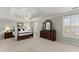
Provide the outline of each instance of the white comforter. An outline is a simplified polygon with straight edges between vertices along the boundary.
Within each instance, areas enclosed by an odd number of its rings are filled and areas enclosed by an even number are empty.
[[[33,33],[31,32],[27,32],[23,33],[19,33],[19,36],[28,35]]]

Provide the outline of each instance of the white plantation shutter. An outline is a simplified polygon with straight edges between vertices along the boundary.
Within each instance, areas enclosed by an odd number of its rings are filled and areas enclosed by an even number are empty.
[[[79,38],[79,15],[73,15],[69,16],[65,16],[63,19],[63,34],[65,37],[78,38]]]

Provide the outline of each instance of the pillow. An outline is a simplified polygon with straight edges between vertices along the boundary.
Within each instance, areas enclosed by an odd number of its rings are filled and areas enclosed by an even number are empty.
[[[24,27],[22,30],[25,31]]]
[[[18,31],[21,31],[19,28]]]

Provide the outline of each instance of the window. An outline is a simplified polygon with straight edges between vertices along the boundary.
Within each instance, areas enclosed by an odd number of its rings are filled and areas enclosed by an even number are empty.
[[[73,15],[69,16],[66,16],[62,19],[64,19],[63,22],[63,34],[65,37],[78,38],[79,38],[79,15]]]

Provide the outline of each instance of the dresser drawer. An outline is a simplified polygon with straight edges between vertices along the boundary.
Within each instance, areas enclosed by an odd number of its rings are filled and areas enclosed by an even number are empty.
[[[54,31],[40,31],[40,37],[48,39],[54,41],[56,40],[56,32]]]
[[[12,32],[6,32],[5,34],[4,32],[4,36],[5,40],[7,38],[12,38],[13,37]]]

